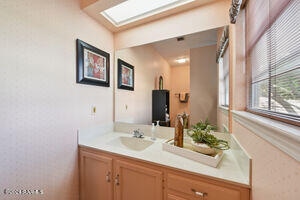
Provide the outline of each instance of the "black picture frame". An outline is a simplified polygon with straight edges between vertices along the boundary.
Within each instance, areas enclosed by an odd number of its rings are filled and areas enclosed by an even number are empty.
[[[117,60],[118,64],[118,88],[121,89],[129,90],[134,91],[134,66],[120,59]]]
[[[78,39],[76,41],[77,54],[76,83],[93,85],[100,86],[109,87],[110,85],[110,54],[95,47]]]

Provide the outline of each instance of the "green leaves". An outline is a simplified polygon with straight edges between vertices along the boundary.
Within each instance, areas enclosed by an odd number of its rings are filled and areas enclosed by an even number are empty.
[[[198,124],[192,126],[192,128],[188,130],[188,135],[192,138],[194,142],[199,143],[204,143],[208,145],[209,147],[217,149],[226,150],[230,148],[227,141],[218,139],[213,135],[210,132],[213,130],[217,130],[217,127],[209,123],[208,119],[206,119],[205,122],[201,121],[197,123]]]

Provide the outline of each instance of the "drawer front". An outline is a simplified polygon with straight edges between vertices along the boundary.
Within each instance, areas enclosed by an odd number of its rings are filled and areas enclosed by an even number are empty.
[[[199,197],[199,199],[214,200],[239,200],[241,199],[241,195],[239,190],[237,190],[208,183],[200,181],[194,180],[193,180],[176,175],[172,174],[168,174],[167,179],[167,188],[168,190],[172,190],[183,193],[192,197]]]
[[[184,198],[177,195],[171,194],[167,194],[167,200],[190,200],[188,198]]]

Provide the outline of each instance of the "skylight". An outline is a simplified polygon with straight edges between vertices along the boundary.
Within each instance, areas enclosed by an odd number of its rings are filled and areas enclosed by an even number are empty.
[[[185,4],[193,1],[195,0],[128,0],[124,2],[106,10],[100,13],[116,26],[121,26],[153,15]]]

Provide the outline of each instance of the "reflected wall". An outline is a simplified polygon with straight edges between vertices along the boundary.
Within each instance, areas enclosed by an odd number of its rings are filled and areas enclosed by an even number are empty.
[[[158,77],[161,75],[164,79],[164,88],[169,89],[170,87],[170,67],[168,63],[159,55],[151,45],[145,45],[141,46],[128,48],[116,51],[115,56],[115,64],[118,58],[119,58],[130,64],[134,66],[134,73],[135,71],[134,80],[134,90],[132,91],[120,89],[117,88],[117,66],[115,66],[115,121],[134,123],[145,124],[151,124],[152,119],[152,90],[158,87],[157,84]]]
[[[217,116],[218,94],[218,66],[215,60],[216,54],[216,44],[211,46],[202,47],[194,49],[191,49],[191,80],[190,78],[191,86],[191,96],[190,100],[191,102],[191,124],[195,124],[200,120],[204,120],[208,119],[211,124],[217,124]]]

